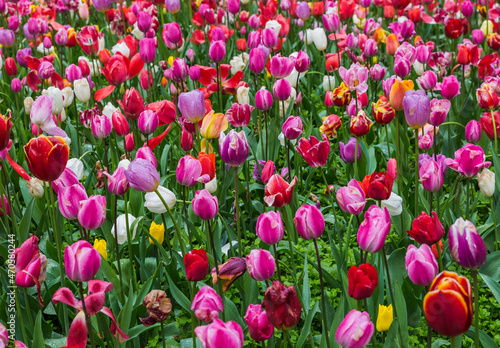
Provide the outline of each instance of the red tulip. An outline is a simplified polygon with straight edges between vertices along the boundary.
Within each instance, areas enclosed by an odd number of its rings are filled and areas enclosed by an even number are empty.
[[[354,265],[349,269],[348,274],[348,294],[352,297],[357,300],[365,299],[371,297],[378,284],[378,275],[375,267],[368,263],[364,263],[357,267]]]
[[[395,178],[391,175],[386,172],[374,172],[373,174],[365,176],[365,177],[361,185],[366,195],[371,198],[377,200],[385,200],[389,198],[391,194],[393,182]]]
[[[325,165],[328,159],[329,154],[330,150],[330,144],[329,140],[327,136],[323,134],[323,141],[320,142],[316,137],[312,136],[309,139],[303,138],[300,139],[296,149],[300,155],[302,155],[304,159],[310,166],[315,167],[320,167]]]
[[[36,138],[33,138],[24,146],[24,150],[28,166],[32,174],[37,178],[43,181],[54,181],[61,175],[65,168],[69,157],[69,148],[65,141],[62,137],[46,137],[44,134]]]
[[[293,194],[293,189],[298,180],[296,176],[289,185],[282,177],[275,173],[269,180],[265,187],[265,195],[264,200],[269,206],[280,207],[287,205],[291,202]]]
[[[133,87],[130,89],[126,90],[122,100],[118,100],[119,105],[123,109],[124,113],[127,118],[137,119],[142,111],[144,111],[145,106],[144,105],[144,101],[142,97],[138,91]]]
[[[11,116],[11,112],[9,112],[8,117],[4,116],[0,114],[0,151],[4,150],[8,146],[10,138],[10,131],[12,127]]]
[[[96,26],[86,26],[81,29],[77,36],[78,43],[84,52],[88,55],[93,56],[97,54],[99,50],[99,33]]]
[[[356,116],[352,116],[351,119],[350,126],[350,130],[353,135],[357,137],[361,137],[367,134],[369,131],[373,123],[367,116],[365,112],[361,109]]]
[[[444,228],[437,216],[436,212],[432,211],[432,217],[428,215],[424,212],[415,219],[412,224],[412,229],[407,231],[409,235],[419,243],[422,244],[427,244],[431,246],[438,242],[444,235]]]
[[[187,279],[191,281],[200,281],[206,278],[208,271],[208,260],[206,251],[202,249],[194,249],[188,253],[184,257],[184,264],[185,266]]]
[[[425,296],[423,304],[424,312],[429,324],[434,330],[440,334],[451,337],[457,336],[466,332],[471,325],[473,316],[471,287],[468,279],[453,272],[444,271],[436,277],[430,286],[429,292]]]
[[[493,118],[490,112],[485,112],[480,118],[480,123],[481,127],[487,135],[491,140],[495,140],[495,134],[497,138],[500,138],[500,112],[498,111],[494,111],[493,114],[495,123],[493,123]],[[496,128],[496,133],[495,131]]]
[[[291,285],[287,287],[279,281],[273,281],[272,285],[266,290],[262,306],[266,311],[268,320],[270,321],[273,326],[279,330],[288,330],[294,327],[300,319],[302,310],[302,306],[298,298],[295,288]]]

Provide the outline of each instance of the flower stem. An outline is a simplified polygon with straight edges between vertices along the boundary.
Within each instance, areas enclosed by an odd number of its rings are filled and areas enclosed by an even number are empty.
[[[492,121],[494,136],[495,150],[495,154],[498,155],[497,137],[496,124],[494,114],[492,109],[490,112],[492,117]]]
[[[183,205],[185,220],[186,226],[186,230],[188,234],[188,241],[191,246],[191,237],[189,225],[188,221],[188,213],[186,201],[186,188],[187,187],[183,186]],[[191,248],[192,250],[192,247]]]
[[[396,307],[392,287],[389,270],[386,252],[385,250],[385,246],[384,245],[382,249],[384,262],[385,264],[386,274],[389,290],[389,291],[391,298],[391,302],[393,305],[393,307]],[[396,312],[397,312],[395,308],[394,308]]]
[[[386,135],[387,147],[388,157],[390,158],[391,153],[390,149],[390,145],[389,138],[388,127],[386,123],[384,126]]]
[[[494,198],[490,197],[490,202],[492,214],[494,226],[495,236],[495,250],[497,251],[499,250],[499,246],[498,233],[497,225],[495,215],[494,207],[493,203],[493,199]]]
[[[174,225],[181,249],[183,258],[186,253],[186,249],[182,240],[180,230],[176,221],[170,209],[164,199],[161,195],[158,190],[155,190],[155,192],[158,196],[162,202],[168,213]]]
[[[83,286],[82,282],[79,282],[79,288],[82,305],[85,316],[88,333],[89,337],[90,337],[91,345],[94,348],[95,348],[95,344],[93,334],[92,326],[90,320],[90,318],[88,314],[85,302],[85,298],[84,293]]]
[[[237,225],[238,247],[238,253],[241,258],[242,252],[242,247],[241,232],[240,227],[239,206],[239,193],[238,168],[240,168],[236,166],[235,169],[235,201],[234,203],[236,223]]]
[[[323,278],[322,274],[321,261],[318,248],[316,239],[313,239],[314,246],[315,248],[318,265],[318,271],[319,275],[321,292],[322,300],[322,311],[324,328],[325,338],[326,336],[327,347],[330,347],[330,342],[328,333],[329,329],[327,325],[326,306],[326,298],[324,290]]]
[[[120,284],[121,290],[120,295],[123,302],[124,302],[124,295],[123,280],[121,268],[121,263],[119,251],[118,237],[117,226],[117,212],[118,196],[115,195],[114,217],[115,233],[114,238],[115,236],[115,248],[116,252],[117,266],[119,274]]]
[[[294,282],[297,286],[296,274],[297,275],[294,255],[292,243],[292,230],[290,226],[289,225],[285,207],[282,207],[281,210],[282,213],[285,221],[286,228],[288,232],[288,238],[290,254],[291,261],[293,274],[292,274]]]
[[[355,148],[354,165],[354,176],[356,179],[357,181],[358,175],[357,157],[358,143],[358,137],[356,137],[355,144]]]
[[[439,270],[441,273],[444,269],[443,266],[441,250],[439,243],[439,241],[434,245],[436,245],[438,256]]]
[[[472,271],[474,291],[474,316],[475,324],[474,322],[475,340],[474,338],[475,346],[477,348],[479,348],[479,299],[478,278],[478,274],[477,269],[472,270]]]
[[[223,304],[224,304],[224,297],[222,289],[222,285],[221,280],[219,276],[219,267],[218,263],[216,250],[213,237],[211,225],[210,220],[206,220],[207,222],[207,227],[209,234],[210,241],[212,246],[215,268],[217,279],[217,292],[220,297]],[[222,314],[223,316],[223,320],[225,320],[225,315],[223,310]]]
[[[191,312],[192,330],[193,348],[196,348],[196,336],[195,332],[196,324],[196,318],[194,312],[194,311]],[[191,300],[193,301],[194,298],[196,294],[196,288],[197,290],[196,283],[198,282],[194,282],[192,292]]]
[[[276,266],[278,274],[278,278],[281,283],[281,274],[279,266],[279,262],[278,255],[276,247],[276,244],[273,244],[274,254],[274,256],[276,260]]]
[[[418,162],[419,157],[418,136],[418,129],[415,129],[415,217],[419,216],[418,215],[419,207],[418,208],[419,202],[419,160]],[[397,174],[400,175],[400,173]]]
[[[452,348],[456,348],[456,339],[455,341],[456,337],[454,336],[452,337],[450,337],[450,347]]]
[[[319,167],[322,176],[325,183],[328,194],[330,198],[333,212],[334,216],[335,224],[334,224],[337,235],[337,237],[340,250],[342,250],[341,247],[341,241],[340,232],[337,228],[337,223],[336,212],[334,202],[334,197],[328,185],[328,183],[322,167]],[[330,229],[327,229],[327,231],[329,239],[330,239]]]
[[[125,193],[125,206],[124,204],[125,210],[126,229],[127,241],[128,249],[130,266],[128,266],[132,268],[133,277],[134,275],[133,286],[134,290],[137,290],[137,286],[136,273],[134,270],[134,262],[132,252],[132,238],[129,224],[128,213],[128,195],[129,194]],[[118,227],[117,224],[116,226],[115,224],[115,231]]]

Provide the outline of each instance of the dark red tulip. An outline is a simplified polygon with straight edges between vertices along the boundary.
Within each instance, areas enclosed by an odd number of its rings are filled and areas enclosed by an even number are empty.
[[[368,263],[364,263],[357,267],[354,265],[349,269],[348,274],[348,294],[356,300],[360,300],[368,298],[372,295],[378,284],[378,275],[375,267]]]
[[[187,279],[191,281],[200,281],[205,279],[208,273],[209,268],[207,254],[205,250],[201,249],[194,249],[188,253],[184,257],[184,264],[185,266]]]
[[[302,310],[302,306],[298,298],[295,288],[291,285],[287,287],[279,281],[273,281],[272,285],[266,290],[262,306],[266,311],[268,320],[270,321],[273,326],[279,330],[288,330],[294,327],[300,319]]]
[[[41,134],[38,138],[33,138],[24,146],[24,150],[28,166],[32,174],[37,178],[43,181],[54,181],[60,176],[66,167],[69,156],[69,148],[65,141],[62,137],[47,137]]]
[[[412,224],[412,229],[407,231],[409,235],[419,243],[422,244],[427,244],[431,246],[438,242],[444,235],[444,228],[437,216],[436,212],[432,211],[432,217],[428,215],[424,212],[415,219]]]

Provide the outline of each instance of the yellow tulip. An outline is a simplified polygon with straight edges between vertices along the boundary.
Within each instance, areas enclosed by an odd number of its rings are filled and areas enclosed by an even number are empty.
[[[167,61],[169,66],[171,67],[173,64],[174,58],[173,56],[169,56],[168,60]]]
[[[384,331],[388,331],[393,321],[393,308],[391,303],[389,306],[380,305],[379,303],[379,308],[376,326],[377,331],[381,332]]]
[[[155,238],[158,242],[160,244],[162,244],[164,240],[164,235],[165,231],[164,224],[160,224],[160,225],[157,224],[153,221],[151,224],[149,231],[150,235]],[[154,244],[153,240],[149,237],[149,243]]]
[[[403,80],[401,83],[397,78],[393,84],[390,91],[390,96],[389,100],[392,107],[397,111],[403,110],[403,99],[405,95],[406,91],[414,89],[414,84],[412,80]]]
[[[106,248],[107,244],[105,240],[104,239],[100,240],[96,238],[94,241],[94,245],[93,246],[101,255],[106,261],[107,259],[107,252]]]
[[[202,125],[200,129],[200,134],[206,139],[213,139],[218,138],[220,133],[225,131],[228,127],[228,121],[224,114],[220,113],[216,113],[212,110],[203,118]]]

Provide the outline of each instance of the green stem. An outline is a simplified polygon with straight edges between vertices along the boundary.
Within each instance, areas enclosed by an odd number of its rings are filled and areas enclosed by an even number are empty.
[[[356,179],[357,181],[358,175],[357,157],[358,143],[358,137],[356,137],[355,144],[355,148],[354,165],[354,176]]]
[[[490,197],[490,202],[492,214],[494,226],[495,236],[495,250],[498,251],[499,249],[498,231],[497,226],[495,215],[494,207],[493,203],[493,199],[494,198]]]
[[[322,313],[323,317],[324,333],[326,338],[327,346],[329,348],[330,346],[330,342],[328,333],[329,329],[327,324],[326,307],[326,298],[324,290],[323,278],[322,274],[321,261],[318,248],[316,239],[313,239],[314,246],[315,248],[318,265],[318,271],[319,275],[321,292],[322,302]]]
[[[286,211],[286,207],[282,207],[281,210],[283,217],[285,221],[286,228],[288,232],[288,238],[290,254],[291,259],[292,267],[294,283],[297,288],[297,284],[296,275],[297,275],[295,263],[292,241],[292,230],[290,226],[289,225]]]
[[[85,299],[83,287],[83,283],[79,281],[79,288],[82,305],[85,316],[87,329],[88,330],[88,334],[90,338],[91,344],[92,347],[95,348],[95,344],[94,339],[92,326],[90,321],[90,317],[89,317],[85,302]]]
[[[396,307],[395,298],[394,298],[390,276],[387,258],[385,247],[384,245],[382,249],[383,254],[383,258],[385,266],[386,271],[386,275],[389,289],[389,291],[391,298],[391,302],[397,314]]]
[[[121,268],[121,261],[120,259],[119,248],[117,230],[117,212],[118,196],[115,195],[114,217],[115,233],[115,248],[116,252],[117,266],[119,274],[120,284],[121,287],[120,296],[124,304],[124,295],[123,280]]]
[[[493,110],[489,111],[491,112],[492,120],[494,135],[495,150],[495,154],[499,155],[498,154],[497,137],[496,124],[494,115]]]
[[[434,245],[436,245],[438,256],[439,269],[441,273],[444,269],[443,266],[441,250],[439,243],[439,241]]]
[[[161,195],[158,190],[155,190],[155,192],[158,196],[162,202],[166,209],[174,225],[181,249],[183,258],[186,253],[187,252],[183,242],[182,239],[179,227],[170,209],[164,199]]]
[[[237,226],[238,246],[238,253],[241,258],[242,252],[242,247],[241,232],[240,227],[239,206],[239,191],[238,172],[238,168],[236,165],[235,170],[235,200],[234,205],[235,211],[235,215]]]
[[[452,348],[456,348],[456,337],[454,336],[452,337],[450,337],[450,345],[451,345],[450,347]]]
[[[27,288],[23,288],[24,292],[25,303],[26,305],[26,310],[28,313],[28,317],[31,327],[34,328],[34,325],[31,310],[29,303],[29,299],[28,295]]]
[[[418,161],[419,157],[418,136],[418,129],[415,129],[415,215],[413,216],[417,217],[418,216],[419,206],[418,208],[419,200],[419,163]],[[400,173],[397,174],[400,175]]]
[[[478,274],[477,269],[472,270],[472,271],[474,290],[474,315],[475,325],[474,323],[475,329],[475,340],[474,340],[476,348],[479,348],[479,299],[478,278]]]
[[[214,242],[210,220],[206,220],[207,222],[207,227],[209,234],[210,241],[212,246],[213,254],[214,261],[217,279],[217,292],[220,297],[223,304],[224,304],[224,296],[222,288],[222,284],[221,280],[219,276],[219,267],[218,263],[216,250]],[[223,320],[225,320],[225,316],[224,311],[222,312]]]
[[[322,168],[323,167],[319,167],[322,176],[325,183],[328,194],[330,198],[335,222],[334,224],[337,235],[337,238],[339,246],[340,250],[343,250],[340,248],[341,246],[341,238],[339,229],[337,227],[337,222],[335,206],[334,204],[335,200],[333,194],[329,188],[329,186],[326,177]],[[329,239],[331,239],[330,232],[331,234],[330,229],[327,229],[327,231]]]
[[[276,244],[273,244],[274,255],[276,262],[276,266],[278,275],[278,279],[281,283],[281,274],[279,266],[279,262],[278,253],[276,248]]]
[[[470,186],[470,182],[468,179],[465,185],[466,187],[466,218],[468,221],[469,217],[469,204]]]
[[[160,323],[161,330],[162,346],[164,348],[166,348],[165,338],[164,331],[164,324],[162,320]],[[195,342],[195,338],[193,338],[193,343],[194,341]],[[195,343],[193,345],[193,347],[195,347]],[[193,331],[194,333],[194,330]]]
[[[384,125],[386,136],[387,145],[388,157],[390,158],[391,153],[390,149],[390,145],[389,138],[388,128],[387,124]]]
[[[128,250],[130,266],[128,267],[131,267],[134,279],[133,280],[133,286],[134,290],[137,290],[137,286],[136,273],[134,269],[134,264],[132,248],[132,238],[129,224],[128,213],[128,193],[125,193],[125,203],[124,201],[125,211],[126,228],[127,240]],[[116,224],[115,226],[115,230],[116,230],[118,226]]]
[[[196,336],[195,332],[196,324],[196,318],[194,312],[195,311],[191,311],[192,329],[193,348],[196,348]],[[196,285],[196,281],[193,285],[191,300],[193,301],[194,297],[195,297],[197,288]]]

